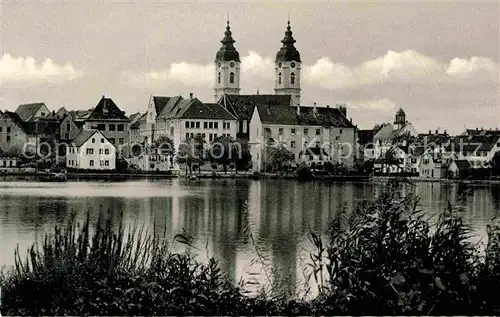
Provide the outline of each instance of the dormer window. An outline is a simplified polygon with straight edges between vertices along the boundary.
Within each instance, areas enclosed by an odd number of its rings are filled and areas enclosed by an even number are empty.
[[[292,72],[290,76],[290,84],[293,85],[295,84],[295,73]]]
[[[234,74],[235,73],[231,72],[229,78],[229,80],[230,84],[234,84],[235,78]]]

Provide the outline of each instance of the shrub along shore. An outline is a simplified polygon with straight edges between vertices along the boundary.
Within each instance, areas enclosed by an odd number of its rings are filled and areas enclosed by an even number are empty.
[[[189,250],[193,238],[184,233],[176,236],[174,241],[188,245],[188,252],[173,253],[169,241],[133,228],[128,235],[121,221],[116,229],[116,220],[102,214],[94,225],[88,215],[83,224],[78,224],[72,216],[67,225],[46,236],[42,244],[32,246],[25,257],[15,250],[15,267],[0,277],[1,293],[1,314],[6,315],[335,315],[339,314],[358,315],[450,315],[500,315],[500,302],[497,294],[500,289],[500,225],[494,221],[487,227],[488,241],[481,249],[471,241],[472,228],[457,216],[457,207],[450,206],[433,218],[418,211],[418,198],[410,194],[403,196],[402,186],[413,186],[400,180],[390,180],[381,195],[351,211],[341,210],[329,225],[326,239],[315,233],[309,233],[315,247],[304,270],[318,285],[319,295],[311,300],[284,296],[276,290],[255,296],[248,296],[241,287],[227,282],[215,259],[200,263]],[[257,250],[256,258],[264,260]]]

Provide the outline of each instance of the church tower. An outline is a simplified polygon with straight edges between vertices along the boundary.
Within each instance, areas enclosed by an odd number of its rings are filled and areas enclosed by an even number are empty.
[[[395,118],[395,123],[394,121],[395,127],[395,129],[398,130],[402,129],[406,124],[406,115],[403,109],[401,107],[397,112]]]
[[[228,20],[224,37],[221,41],[222,45],[216,55],[215,62],[215,86],[214,90],[215,94],[215,100],[217,103],[223,95],[228,94],[238,95],[240,91],[240,59],[238,51],[234,47],[235,40],[232,37],[232,33],[230,29],[229,21]]]
[[[293,44],[296,42],[292,35],[290,24],[288,20],[285,36],[281,41],[283,44],[276,56],[275,63],[275,93],[279,95],[292,95],[292,106],[300,106],[300,77],[301,63],[300,54]]]

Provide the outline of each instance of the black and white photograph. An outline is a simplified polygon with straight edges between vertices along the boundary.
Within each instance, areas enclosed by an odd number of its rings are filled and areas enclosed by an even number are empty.
[[[315,316],[500,315],[500,1],[396,0],[336,1],[0,0],[0,316]]]

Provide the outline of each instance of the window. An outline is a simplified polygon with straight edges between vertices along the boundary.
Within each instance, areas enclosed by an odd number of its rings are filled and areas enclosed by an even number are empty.
[[[99,149],[99,154],[102,155],[103,153],[103,149]]]
[[[293,85],[295,84],[295,73],[292,72],[290,76],[290,84]]]
[[[199,129],[200,127],[200,122],[196,122],[196,128]]]
[[[0,132],[2,132],[2,127],[0,127]]]
[[[231,72],[229,78],[229,80],[230,84],[234,84],[235,78],[234,74],[235,73]]]
[[[186,133],[185,139],[188,140],[189,138],[189,133]]]
[[[219,71],[218,75],[218,79],[217,80],[219,85],[221,82],[221,74]]]
[[[64,137],[65,135],[65,139],[69,139],[69,133],[65,133]]]
[[[339,134],[342,134],[342,129],[340,129],[339,132]]]
[[[90,166],[93,167],[94,165],[94,160],[90,160]]]
[[[304,135],[308,135],[308,129],[306,128],[304,128]]]
[[[185,123],[185,128],[189,128],[189,123],[187,120]]]
[[[214,133],[214,141],[217,137],[217,133]]]
[[[98,124],[97,126],[97,130],[104,131],[105,131],[105,124]]]
[[[279,128],[279,129],[278,132],[279,130],[279,135],[283,135],[283,128]]]
[[[291,148],[295,148],[296,146],[296,142],[295,141],[291,141],[290,146],[291,144]]]
[[[105,149],[104,153],[106,154],[104,155],[109,155],[110,151],[109,153],[109,149]]]
[[[105,160],[104,164],[105,162],[105,166],[109,166],[109,160]]]
[[[203,127],[204,125],[204,129],[207,129],[208,127],[208,123],[206,122],[205,121]]]
[[[93,148],[87,148],[86,151],[86,155],[93,155],[94,153]]]
[[[104,166],[104,161],[102,160],[100,160],[100,165],[101,167]]]
[[[204,133],[202,133],[202,138],[205,139],[206,139],[206,134]]]
[[[211,132],[209,135],[209,142],[213,141],[213,135]]]
[[[281,71],[278,75],[278,84],[281,84],[282,82],[282,76]]]
[[[124,144],[124,138],[119,138],[119,144]]]
[[[45,114],[44,112],[41,112],[41,115],[42,117],[46,115]]]
[[[10,133],[11,132],[11,128],[9,127],[7,127],[7,133]]]
[[[212,129],[213,129],[213,122],[209,122],[209,128]]]
[[[101,138],[100,142],[103,143],[104,143],[104,138]]]
[[[294,128],[291,129],[291,134],[294,135],[296,134],[296,129]]]
[[[69,124],[66,125],[66,130],[69,131],[71,130],[71,125]]]
[[[109,131],[115,131],[116,130],[116,126],[114,124],[110,124],[109,127]]]
[[[117,130],[120,131],[124,131],[124,125],[123,124],[119,124],[117,127]]]
[[[93,138],[91,139],[92,143],[95,143],[95,138]]]
[[[316,147],[320,147],[320,141],[316,141],[315,144]]]
[[[321,133],[321,129],[316,129],[316,135],[320,135]]]
[[[217,129],[218,129],[218,122],[214,122],[214,128]]]
[[[115,144],[115,138],[109,138],[110,143]]]

